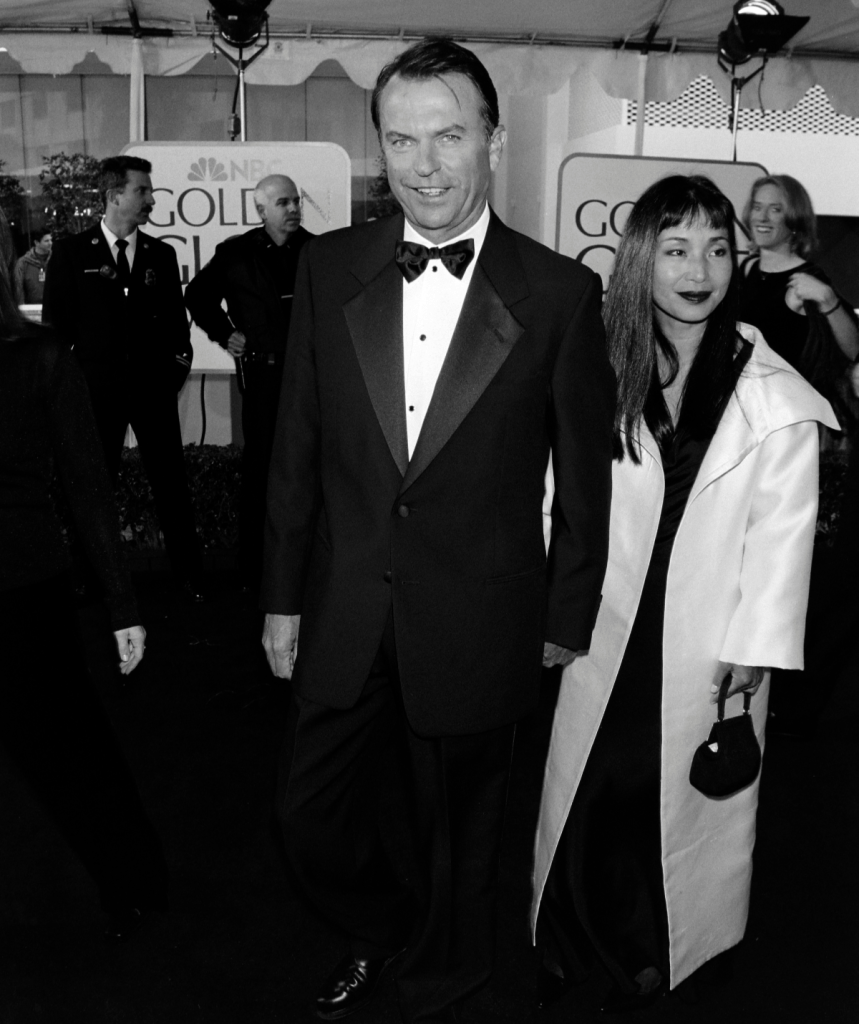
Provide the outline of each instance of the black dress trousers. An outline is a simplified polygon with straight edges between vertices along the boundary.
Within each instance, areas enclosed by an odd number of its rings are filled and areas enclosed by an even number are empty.
[[[403,1019],[411,1024],[445,1020],[447,1011],[488,982],[494,961],[496,903],[500,850],[516,724],[473,735],[429,738],[418,736],[409,726],[401,699],[392,619],[390,615],[384,637],[364,689],[355,707],[337,711],[300,698],[292,763],[283,765],[286,781],[279,810],[290,860],[308,896],[322,914],[346,936],[356,956],[381,957],[407,947],[398,965],[397,983]],[[413,887],[402,884],[384,849],[379,824],[379,787],[393,785],[391,777],[379,779],[380,755],[394,750],[405,782],[418,876]]]
[[[108,469],[114,483],[118,475],[126,432],[129,425],[134,429],[144,467],[152,490],[159,522],[173,570],[181,579],[198,578],[202,572],[202,558],[187,479],[175,388],[171,380],[138,378],[131,371],[124,377],[116,367],[90,362],[83,364],[94,414]]]

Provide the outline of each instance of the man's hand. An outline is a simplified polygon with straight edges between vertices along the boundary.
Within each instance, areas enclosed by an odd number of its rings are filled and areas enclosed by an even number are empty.
[[[114,632],[120,659],[119,669],[122,674],[126,675],[133,671],[143,658],[145,645],[145,629],[140,625],[136,625]]]
[[[572,663],[577,657],[587,652],[581,651],[573,651],[552,643],[544,642],[543,661],[542,660],[543,667],[566,666]]]
[[[280,678],[291,679],[298,650],[298,639],[300,620],[300,615],[266,614],[262,640],[269,666],[273,674]]]
[[[227,341],[227,349],[230,355],[237,357],[243,355],[246,345],[246,339],[243,333],[236,330],[229,337]]]
[[[711,686],[711,703],[717,703],[720,684],[729,672],[732,678],[726,697],[732,697],[735,693],[747,692],[753,695],[759,688],[763,680],[765,670],[761,667],[753,667],[719,662],[718,673],[715,681]]]

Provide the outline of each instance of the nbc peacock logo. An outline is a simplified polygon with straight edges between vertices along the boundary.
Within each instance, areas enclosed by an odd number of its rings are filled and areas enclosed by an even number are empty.
[[[191,181],[227,181],[228,177],[224,165],[212,157],[202,157],[190,165],[190,170],[187,177]]]

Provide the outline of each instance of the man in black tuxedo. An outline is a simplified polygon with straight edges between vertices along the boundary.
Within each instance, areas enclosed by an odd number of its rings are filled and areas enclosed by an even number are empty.
[[[192,350],[176,256],[170,245],[138,229],[147,222],[154,204],[149,161],[134,156],[115,156],[102,161],[99,185],[105,200],[105,215],[99,225],[56,242],[46,276],[42,319],[72,344],[85,375],[108,468],[115,481],[127,428],[132,425],[152,490],[173,570],[192,600],[202,600],[202,563],[186,476],[176,397],[191,368]]]
[[[408,1024],[455,1020],[459,1004],[488,980],[492,968],[499,851],[516,721],[536,706],[542,664],[566,664],[590,644],[607,557],[614,388],[600,316],[600,281],[589,270],[506,228],[486,205],[489,185],[506,140],[492,81],[475,55],[448,40],[429,39],[409,49],[380,72],[372,107],[391,187],[406,213],[314,238],[302,253],[269,483],[267,532],[261,607],[267,612],[263,641],[274,674],[292,679],[298,713],[295,745],[280,811],[290,858],[313,903],[348,938],[350,949],[316,997],[316,1016],[335,1020],[366,1004],[383,970],[404,946],[397,981],[402,1016]],[[421,869],[416,897],[403,893],[381,847],[369,780],[376,755],[394,748],[402,755]],[[547,562],[542,527],[544,477],[551,449],[555,482],[552,540]]]
[[[263,225],[218,244],[212,259],[192,279],[185,290],[185,303],[195,323],[240,362],[243,369],[242,421],[244,444],[239,521],[239,552],[243,582],[253,590],[258,588],[261,569],[266,484],[279,398],[298,260],[302,246],[312,237],[301,225],[301,195],[291,178],[277,174],[264,177],[254,189],[254,201]]]

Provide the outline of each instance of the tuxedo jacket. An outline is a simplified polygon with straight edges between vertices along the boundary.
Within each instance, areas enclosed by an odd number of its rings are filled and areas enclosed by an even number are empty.
[[[517,720],[537,701],[544,640],[576,650],[588,648],[606,569],[615,388],[600,315],[601,282],[586,268],[503,226],[494,213],[412,459],[408,457],[404,389],[401,276],[393,257],[404,227],[402,214],[314,238],[302,251],[270,475],[261,607],[271,613],[302,614],[294,685],[298,694],[331,708],[348,708],[357,701],[374,660],[388,615],[393,617],[404,707],[411,725],[422,736],[477,733]],[[550,447],[556,480],[552,545],[546,561],[541,508]]]
[[[128,373],[149,383],[169,383],[171,389],[181,384],[190,368],[192,356],[188,319],[185,311],[177,260],[172,246],[139,230],[128,297],[123,294],[110,248],[99,224],[78,234],[56,241],[47,270],[43,303],[43,320],[53,326],[73,347],[85,371]]]
[[[263,226],[219,243],[211,260],[192,278],[185,291],[185,303],[195,323],[215,342],[225,347],[235,328],[245,334],[250,354],[284,353],[288,335],[298,258],[301,248],[313,236],[302,227],[291,233],[279,258],[272,259],[270,249],[275,245]],[[222,309],[222,300],[226,300],[227,310]]]

